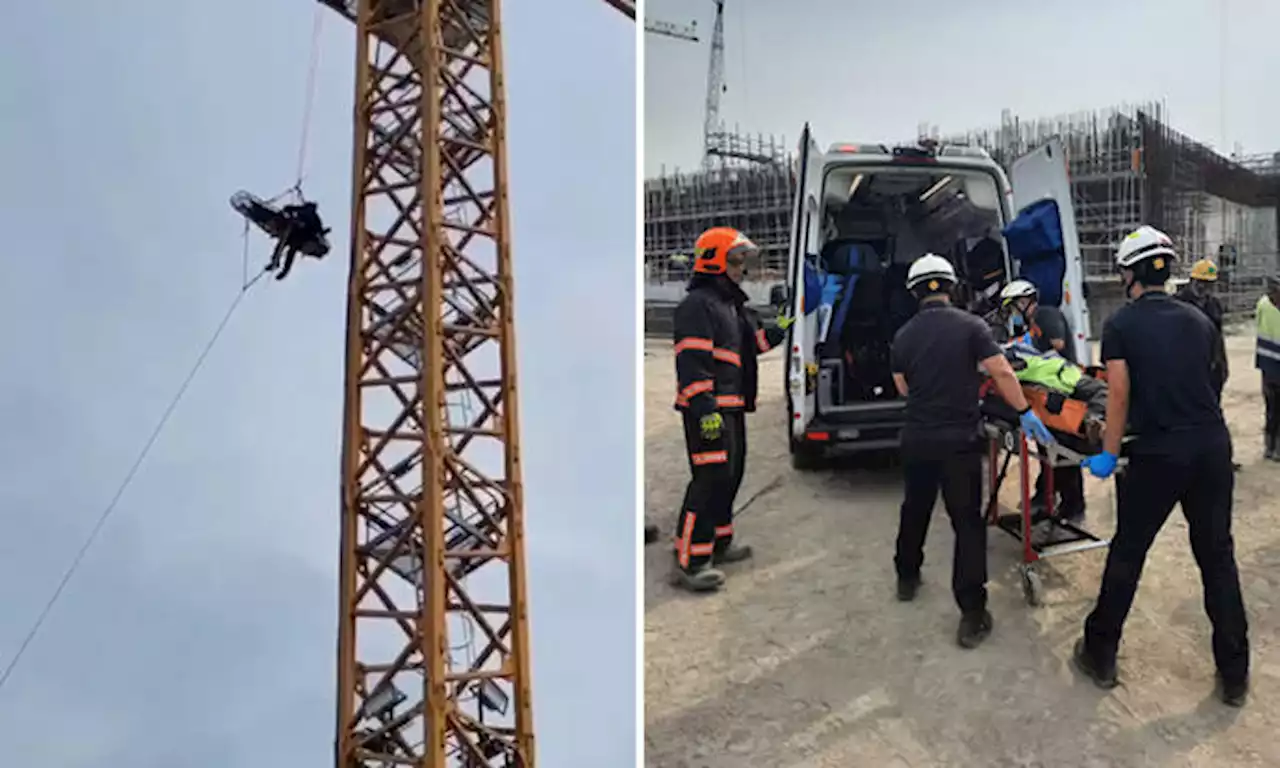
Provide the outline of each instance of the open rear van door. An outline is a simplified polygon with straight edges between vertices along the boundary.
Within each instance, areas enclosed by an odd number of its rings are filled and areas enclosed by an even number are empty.
[[[822,155],[807,123],[802,132],[794,168],[795,190],[788,270],[788,314],[796,319],[789,329],[787,340],[787,378],[786,385],[791,446],[804,435],[805,428],[815,415],[815,398],[813,377],[809,375],[809,369],[814,360],[814,346],[812,340],[817,332],[815,314],[806,312],[806,256],[817,250],[821,227],[821,194],[823,160]]]
[[[1093,363],[1087,338],[1090,331],[1090,317],[1084,293],[1084,270],[1077,232],[1066,157],[1060,140],[1055,138],[1039,148],[1015,161],[1011,169],[1011,182],[1015,212],[1019,217],[1034,205],[1041,204],[1046,212],[1050,206],[1043,206],[1044,201],[1052,200],[1056,207],[1065,263],[1060,308],[1066,317],[1074,333],[1073,343],[1076,359],[1085,365]]]

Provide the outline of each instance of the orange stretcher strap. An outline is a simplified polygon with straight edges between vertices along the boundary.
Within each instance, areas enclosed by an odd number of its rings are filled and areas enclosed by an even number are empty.
[[[1048,407],[1049,393],[1042,388],[1023,384],[1023,393],[1033,410],[1050,429],[1083,437],[1085,434],[1083,426],[1087,411],[1087,404],[1083,401],[1067,398],[1063,398],[1061,409],[1058,413],[1051,413]]]
[[[1061,410],[1056,413],[1051,412],[1048,406],[1049,392],[1043,388],[1034,385],[1022,384],[1023,394],[1031,408],[1048,428],[1055,431],[1085,437],[1084,422],[1088,412],[1088,406],[1085,402],[1069,398],[1062,398]],[[992,380],[986,378],[980,390],[980,397],[999,397]]]

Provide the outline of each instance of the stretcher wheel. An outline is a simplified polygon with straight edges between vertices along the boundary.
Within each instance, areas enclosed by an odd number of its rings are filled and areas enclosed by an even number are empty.
[[[1043,604],[1043,594],[1044,590],[1043,583],[1039,574],[1029,567],[1024,566],[1021,570],[1021,574],[1024,597],[1028,605],[1035,607],[1039,606]]]

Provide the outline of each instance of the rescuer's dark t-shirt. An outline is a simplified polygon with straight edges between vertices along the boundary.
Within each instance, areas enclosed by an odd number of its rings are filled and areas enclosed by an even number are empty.
[[[903,449],[908,450],[926,444],[933,446],[970,444],[976,439],[980,422],[979,393],[982,379],[979,369],[979,362],[1001,353],[987,325],[975,315],[949,305],[925,305],[894,337],[891,362],[892,371],[905,377],[908,388],[905,422],[902,434]]]
[[[1219,448],[1230,440],[1215,389],[1211,367],[1217,330],[1207,316],[1196,308],[1162,293],[1150,292],[1117,310],[1105,323],[1100,354],[1104,364],[1114,360],[1125,360],[1130,380],[1128,432],[1136,437],[1129,449],[1132,454],[1156,454],[1175,460],[1188,460],[1204,449]]]

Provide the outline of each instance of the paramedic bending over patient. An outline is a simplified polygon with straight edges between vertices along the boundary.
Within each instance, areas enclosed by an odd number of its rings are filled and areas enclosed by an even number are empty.
[[[1117,483],[1117,526],[1107,559],[1096,607],[1085,621],[1083,636],[1073,651],[1076,665],[1104,689],[1117,685],[1116,659],[1123,626],[1133,601],[1148,550],[1175,505],[1180,504],[1188,525],[1192,551],[1201,574],[1205,610],[1212,625],[1212,647],[1218,673],[1218,697],[1231,706],[1243,705],[1248,691],[1249,659],[1247,627],[1231,533],[1233,484],[1232,445],[1218,400],[1212,367],[1217,329],[1197,308],[1171,298],[1164,289],[1175,252],[1168,235],[1145,225],[1123,239],[1115,257],[1130,302],[1113,314],[1104,327],[1101,352],[1110,385],[1103,453],[1089,458],[1084,465],[1096,476],[1106,478],[1114,472],[1126,424],[1134,437],[1128,449],[1129,466]]]
[[[1029,407],[1011,366],[995,342],[987,325],[977,316],[951,305],[950,295],[958,280],[951,264],[943,257],[927,254],[910,265],[906,286],[920,301],[920,311],[896,333],[892,349],[892,369],[896,386],[907,402],[902,441],[905,486],[895,558],[898,598],[903,601],[914,600],[919,584],[927,528],[940,488],[955,535],[952,577],[953,594],[962,614],[956,640],[963,648],[976,648],[990,633],[993,622],[987,607],[986,523],[982,513],[982,459],[979,403],[980,365],[992,376],[1002,398],[1020,412],[1021,426],[1030,438],[1047,445],[1054,442],[1047,428]]]

